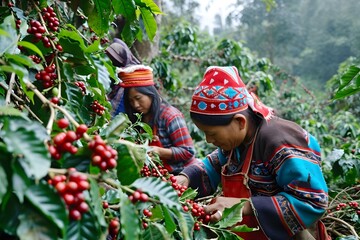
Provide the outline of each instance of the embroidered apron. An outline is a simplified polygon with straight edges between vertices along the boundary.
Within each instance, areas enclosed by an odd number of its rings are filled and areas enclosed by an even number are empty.
[[[226,197],[247,198],[251,198],[251,192],[248,186],[248,172],[250,167],[253,151],[253,149],[256,138],[257,132],[254,138],[248,149],[243,166],[241,172],[229,175],[226,174],[226,170],[229,162],[222,168],[221,177],[222,186],[223,190],[223,195]],[[236,234],[246,240],[266,240],[268,239],[264,233],[260,228],[259,230],[252,232],[236,232]],[[255,216],[243,216],[243,221],[239,224],[245,224],[249,227],[255,228],[259,226],[258,222]]]

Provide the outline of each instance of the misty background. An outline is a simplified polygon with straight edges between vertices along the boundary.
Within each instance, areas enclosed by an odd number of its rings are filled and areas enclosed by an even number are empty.
[[[262,0],[249,1],[245,0],[204,1],[196,0],[170,0],[162,3],[163,12],[167,13],[163,16],[162,25],[171,24],[175,21],[187,21],[200,30],[206,32],[215,39],[221,39],[225,38],[243,42],[245,46],[257,54],[257,57],[264,57],[270,59],[272,63],[294,75],[300,77],[309,89],[322,89],[328,80],[337,72],[339,64],[353,56],[359,56],[360,46],[360,23],[359,19],[360,5],[359,0]]]

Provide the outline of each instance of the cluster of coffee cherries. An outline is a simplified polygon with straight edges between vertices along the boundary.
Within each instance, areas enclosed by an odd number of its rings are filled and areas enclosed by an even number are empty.
[[[354,201],[350,201],[350,202],[347,203],[349,204],[345,203],[339,203],[336,208],[337,212],[338,211],[347,207],[348,206],[356,210],[357,210],[359,206],[358,202]],[[359,215],[360,211],[357,211],[357,215],[358,213]]]
[[[30,55],[29,58],[33,60],[33,62],[38,64],[41,63],[42,59],[41,61],[41,58],[35,55]]]
[[[83,95],[87,94],[86,93],[86,88],[85,83],[81,81],[77,81],[76,83],[75,81],[75,85],[81,89],[79,90],[81,90]]]
[[[327,211],[330,215],[334,213],[336,213],[336,211],[339,211],[344,209],[348,207],[349,205],[350,209],[356,210],[355,211],[360,217],[360,214],[359,203],[355,201],[351,201],[347,203],[342,202],[337,205],[334,212],[332,209],[328,209]]]
[[[108,228],[109,235],[111,239],[117,239],[117,236],[119,232],[120,228],[120,223],[118,218],[115,218],[111,219],[109,223]]]
[[[44,68],[44,70],[42,70],[39,72],[35,74],[35,79],[41,81],[44,88],[48,88],[53,86],[56,79],[57,79],[57,75],[55,72],[56,69],[55,64],[51,64],[51,65]]]
[[[208,224],[210,220],[211,216],[211,215],[205,213],[204,209],[201,205],[197,203],[193,200],[188,199],[184,205],[183,206],[183,210],[186,212],[191,211],[192,216],[196,219],[196,222],[194,224],[194,230],[199,232],[201,224]]]
[[[51,47],[51,39],[54,40],[55,38],[53,34],[51,34],[53,32],[54,32],[58,31],[59,21],[52,7],[48,6],[50,7],[43,8],[42,11],[42,16],[46,24],[48,29],[51,31],[50,34],[49,36],[46,32],[46,28],[38,21],[36,20],[30,20],[29,24],[29,28],[27,30],[28,33],[33,35],[34,37],[34,42],[37,42],[42,41],[44,47],[49,48]],[[57,49],[57,50],[61,52],[63,50],[61,45],[59,44],[54,45]]]
[[[117,166],[117,162],[118,154],[116,150],[111,147],[111,146],[106,144],[104,140],[98,135],[95,135],[93,139],[88,144],[89,149],[93,152],[91,157],[92,165],[99,167],[102,171],[106,171],[106,170],[114,168]]]
[[[149,196],[140,189],[136,189],[133,194],[129,196],[129,200],[133,203],[135,203],[139,201],[143,202],[147,202],[149,200]]]
[[[146,219],[151,217],[153,213],[148,208],[144,208],[142,212],[143,212],[144,218],[142,221],[142,226],[145,230],[148,226],[148,224],[146,220]]]
[[[105,111],[105,107],[100,104],[96,99],[91,105],[92,110],[98,115],[101,116],[103,115]]]
[[[337,212],[338,211],[342,209],[347,207],[347,204],[345,203],[339,203],[336,208]]]
[[[88,212],[89,206],[85,200],[84,191],[89,189],[90,185],[86,175],[76,171],[75,169],[70,169],[69,172],[68,177],[65,175],[57,175],[48,181],[56,190],[60,195],[64,201],[69,211],[69,218],[76,221],[81,219],[83,213]]]
[[[139,201],[142,202],[146,202],[149,200],[149,196],[140,189],[136,189],[133,194],[129,196],[129,200],[133,203],[135,203]],[[144,218],[142,221],[142,226],[145,230],[148,226],[148,222],[147,224],[146,218],[148,218],[152,216],[152,212],[148,209],[143,209],[143,212]]]
[[[20,26],[22,21],[19,19],[18,18],[15,22],[16,24],[16,28],[19,29],[20,29]]]
[[[16,28],[19,29],[20,29],[21,21],[20,19],[16,19],[15,24],[16,22]],[[12,2],[9,2],[8,5],[9,8],[11,8],[15,6]]]
[[[175,176],[171,175],[169,178],[169,179],[171,182],[172,187],[176,190],[179,197],[183,195],[182,194],[187,190],[187,187],[182,185],[178,184]]]
[[[53,32],[54,32],[58,31],[59,21],[59,20],[56,15],[53,8],[49,6],[42,9],[42,16],[47,25],[48,28]]]
[[[187,187],[182,185],[178,184],[175,176],[169,173],[167,169],[161,165],[157,164],[156,168],[154,168],[150,169],[149,166],[145,165],[143,167],[140,172],[142,176],[147,177],[153,176],[154,177],[161,177],[163,181],[169,181],[172,187],[176,190],[179,197],[187,190]]]
[[[109,42],[109,39],[105,37],[100,39],[100,44],[103,45]],[[94,42],[99,39],[99,37],[95,35],[91,36],[90,40],[93,42]]]
[[[46,35],[45,37],[46,30],[45,28],[39,21],[35,20],[30,20],[29,24],[30,24],[28,29],[27,30],[28,33],[33,35],[34,37],[34,42],[39,42],[40,40],[43,42],[44,46],[48,48],[51,47],[51,44],[49,39]]]
[[[87,126],[84,124],[82,124],[77,127],[75,131],[70,130],[65,132],[61,132],[54,136],[53,140],[52,138],[53,144],[49,144],[49,150],[51,157],[57,160],[59,160],[64,152],[68,152],[72,154],[76,154],[78,150],[78,148],[72,144],[74,142],[82,137],[87,130]],[[58,128],[65,129],[69,126],[69,121],[65,118],[62,118],[57,121]]]
[[[160,165],[157,164],[157,169],[155,168],[150,169],[147,165],[144,165],[140,172],[142,176],[147,177],[153,176],[154,177],[158,177],[167,176],[169,174],[168,170],[164,167]]]
[[[359,203],[355,201],[352,201],[348,203],[350,207],[355,208],[353,209],[357,209],[359,207]]]

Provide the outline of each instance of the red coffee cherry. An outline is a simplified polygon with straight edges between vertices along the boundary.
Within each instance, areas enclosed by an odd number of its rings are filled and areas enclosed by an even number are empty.
[[[84,136],[82,135],[87,132],[88,128],[85,124],[81,124],[77,127],[76,132],[76,134],[80,136]]]
[[[50,101],[52,102],[52,103],[57,105],[60,101],[61,100],[57,97],[53,97],[53,99],[52,97]]]
[[[64,129],[68,127],[69,125],[69,121],[65,118],[61,118],[63,119],[59,119],[57,122],[58,127],[62,129]]]
[[[120,227],[120,223],[118,219],[116,218],[115,218],[111,220],[108,227],[109,233],[112,237],[116,237],[116,236],[119,232]]]
[[[109,205],[107,201],[103,201],[103,203],[102,204],[104,209],[106,209],[110,206]]]
[[[69,214],[71,219],[77,221],[81,219],[81,215],[80,211],[79,211],[76,209],[71,209]]]

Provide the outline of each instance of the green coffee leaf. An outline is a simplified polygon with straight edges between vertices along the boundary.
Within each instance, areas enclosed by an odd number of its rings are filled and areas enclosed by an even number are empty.
[[[131,186],[144,192],[146,192],[152,197],[159,199],[162,204],[170,208],[175,208],[179,210],[183,209],[182,208],[180,202],[179,202],[177,193],[171,185],[167,182],[165,182],[158,178],[152,177],[147,177],[143,178],[140,178],[133,182]]]
[[[38,185],[34,185],[29,188],[28,189],[25,194],[26,199],[35,207],[46,217],[60,229],[64,230],[68,223],[68,217],[66,208],[65,204],[62,200],[60,195],[48,184],[42,181]]]

